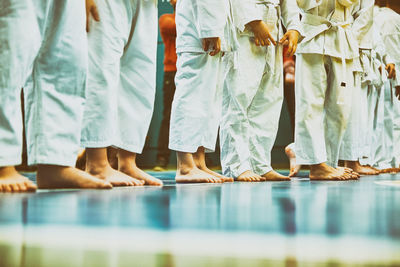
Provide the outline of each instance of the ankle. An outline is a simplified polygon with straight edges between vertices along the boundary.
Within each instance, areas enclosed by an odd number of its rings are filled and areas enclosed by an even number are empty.
[[[185,175],[189,173],[194,169],[197,168],[195,165],[189,164],[179,164],[177,170],[180,174]]]
[[[68,166],[52,165],[39,164],[38,166],[37,164],[37,172],[55,172],[63,170],[71,167]]]
[[[126,173],[125,172],[133,171],[131,170],[137,169],[137,167],[135,163],[119,163],[118,166],[118,171]]]
[[[100,173],[104,171],[105,170],[110,167],[110,165],[108,161],[92,161],[88,160],[86,164],[86,171],[90,173]]]
[[[322,169],[325,169],[327,167],[326,163],[318,163],[320,164],[316,164],[310,165],[310,171],[314,171]]]

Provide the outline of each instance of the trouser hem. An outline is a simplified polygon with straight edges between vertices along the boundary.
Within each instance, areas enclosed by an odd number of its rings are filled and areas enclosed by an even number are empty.
[[[18,157],[14,157],[0,158],[0,167],[15,166],[20,165],[22,162],[22,156],[16,156]]]

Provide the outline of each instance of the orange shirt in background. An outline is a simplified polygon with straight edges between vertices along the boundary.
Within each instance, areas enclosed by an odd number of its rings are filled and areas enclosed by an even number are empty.
[[[164,14],[159,18],[160,31],[163,42],[165,46],[164,55],[164,71],[169,72],[176,71],[176,63],[177,59],[176,48],[176,33],[175,14]]]

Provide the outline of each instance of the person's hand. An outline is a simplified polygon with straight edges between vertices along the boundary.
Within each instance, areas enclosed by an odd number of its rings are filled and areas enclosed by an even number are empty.
[[[387,64],[385,69],[388,73],[388,78],[391,79],[395,79],[396,77],[396,75],[395,64],[389,63],[391,64]]]
[[[396,91],[395,89],[395,94],[399,101],[400,99],[400,86],[397,86],[395,87]]]
[[[278,43],[284,46],[288,46],[287,52],[287,56],[289,57],[293,56],[297,49],[297,46],[300,34],[299,33],[297,30],[288,30],[284,35]]]
[[[268,26],[264,22],[260,20],[256,20],[246,24],[250,26],[251,30],[254,34],[254,41],[257,46],[267,46],[271,44],[276,45],[276,42],[269,32]]]
[[[221,41],[219,37],[214,37],[212,38],[203,38],[202,41],[203,50],[206,52],[207,52],[211,49],[212,49],[209,53],[209,55],[214,56],[218,54],[221,50]]]
[[[92,16],[95,21],[100,21],[100,17],[98,11],[96,3],[95,4],[94,0],[86,0],[86,30],[88,33],[90,29],[89,24],[90,26],[90,15]]]

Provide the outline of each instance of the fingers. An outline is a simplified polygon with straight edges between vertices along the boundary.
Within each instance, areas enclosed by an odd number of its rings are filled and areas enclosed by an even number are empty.
[[[281,39],[279,42],[279,44],[284,45],[286,42],[287,44],[288,39],[289,39],[287,34],[285,34]]]
[[[100,21],[100,18],[98,10],[96,5],[94,3],[93,6],[91,8],[91,13],[95,21]]]
[[[203,39],[202,42],[203,49],[206,53],[208,51],[209,47],[209,41],[207,39]]]
[[[290,57],[294,55],[297,49],[297,42],[292,40],[291,35],[288,33],[286,33],[278,43],[284,46],[288,46],[288,48],[286,52],[286,56]]]
[[[215,43],[214,41],[214,45],[213,49],[210,53],[211,56],[214,56],[218,54],[221,50],[221,42],[219,38],[218,39]]]
[[[266,40],[270,40],[273,45],[275,46],[278,44],[276,42],[269,32],[266,34],[268,35],[268,39]]]
[[[86,31],[89,32],[90,30],[90,16],[92,16],[93,17],[95,21],[100,21],[100,18],[98,10],[96,4],[92,1],[86,1]]]
[[[294,56],[295,53],[297,49],[297,43],[295,43],[291,42],[292,47],[291,50],[289,49],[288,53],[289,55],[287,56],[291,57]]]
[[[395,68],[393,64],[388,64],[385,68],[385,69],[388,73],[388,78],[390,79],[394,79],[395,77]]]
[[[88,9],[86,9],[86,31],[89,32],[90,30],[90,28],[89,23],[90,19],[89,15],[90,13]]]
[[[287,53],[290,57],[291,56],[294,54],[293,50],[294,46],[293,42],[290,41],[288,47]]]

